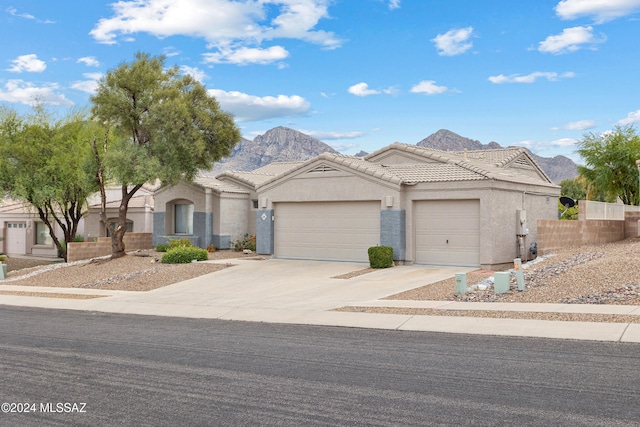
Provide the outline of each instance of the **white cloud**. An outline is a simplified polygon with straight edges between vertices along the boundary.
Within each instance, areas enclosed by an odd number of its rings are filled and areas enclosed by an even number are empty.
[[[595,127],[596,123],[591,120],[581,120],[567,123],[560,127],[555,127],[551,130],[579,130],[579,131],[591,129]]]
[[[26,19],[34,20],[36,19],[33,15],[26,13],[18,13],[17,9],[13,8],[14,7],[10,7],[6,9],[7,13],[8,13],[13,16],[20,17]]]
[[[584,45],[589,45],[593,49],[595,44],[606,42],[606,36],[601,34],[599,38],[595,37],[592,32],[593,28],[590,26],[577,26],[579,27],[565,28],[561,34],[549,36],[543,41],[539,43],[538,51],[545,53],[562,54],[577,51]]]
[[[559,75],[557,72],[534,72],[527,75],[511,74],[513,75],[506,76],[502,74],[495,76],[491,76],[487,79],[494,84],[513,83],[533,83],[540,78],[544,78],[550,81],[557,81],[563,78],[571,78],[575,77],[575,73],[571,72],[567,72]]]
[[[539,141],[527,140],[514,143],[513,145],[527,148],[537,154],[544,152],[558,153],[559,152],[566,152],[575,148],[578,140],[571,138],[562,138],[557,140],[547,141]]]
[[[401,1],[399,0],[390,0],[389,3],[389,9],[392,10],[400,8],[400,5]]]
[[[203,54],[205,63],[229,63],[241,65],[246,65],[251,63],[266,64],[284,59],[289,56],[289,52],[281,46],[273,46],[266,49],[242,47],[236,50],[223,48],[214,53],[207,53]]]
[[[236,91],[227,91],[216,89],[211,89],[207,92],[216,98],[222,109],[235,115],[237,121],[242,122],[248,122],[290,116],[301,116],[307,114],[310,108],[310,103],[303,98],[297,95],[289,96],[284,95],[260,97],[243,93]]]
[[[305,134],[321,140],[332,140],[349,139],[353,139],[358,138],[364,135],[364,132],[357,131],[345,132],[316,131],[310,130],[298,130]]]
[[[380,94],[380,91],[371,89],[369,89],[368,84],[364,82],[360,82],[360,83],[353,85],[352,86],[348,88],[348,92],[356,96],[358,96],[362,97],[371,95]]]
[[[77,62],[79,63],[83,63],[87,66],[92,67],[96,67],[100,66],[100,62],[93,56],[86,56],[88,57],[83,57],[78,59]]]
[[[623,126],[630,125],[636,123],[640,123],[640,110],[636,110],[638,111],[628,113],[628,116],[625,118],[620,120],[615,124]]]
[[[42,72],[46,69],[46,65],[44,61],[38,59],[36,54],[20,55],[12,61],[13,65],[8,71],[13,72],[21,73],[22,72]]]
[[[589,120],[579,120],[581,121],[570,122],[565,125],[565,129],[570,130],[586,130],[594,128],[596,125],[595,121]]]
[[[433,95],[445,93],[450,89],[444,86],[439,86],[434,83],[436,81],[430,80],[428,81],[422,81],[412,87],[410,91],[413,93],[423,93],[427,95]]]
[[[71,84],[71,87],[74,89],[91,94],[95,94],[97,90],[99,80],[103,77],[103,73],[84,73],[83,75],[87,80],[80,81],[76,81]]]
[[[125,37],[138,33],[146,33],[162,38],[177,35],[206,39],[210,48],[218,50],[223,59],[228,52],[235,52],[242,48],[259,46],[263,41],[281,38],[303,40],[330,49],[340,47],[341,41],[331,32],[315,29],[320,20],[329,17],[328,10],[329,0],[263,0],[259,1],[209,0],[183,0],[178,2],[173,0],[122,0],[111,4],[114,13],[112,17],[100,19],[90,33],[99,43],[114,44]],[[282,56],[282,52],[266,49],[256,49],[258,63],[265,63],[265,50],[268,58],[276,54]],[[249,52],[244,51],[247,59],[251,56]]]
[[[640,0],[562,0],[555,7],[556,14],[563,19],[570,20],[585,16],[592,16],[597,24],[608,21],[640,11]]]
[[[6,12],[15,17],[17,17],[25,19],[34,20],[38,23],[46,24],[50,24],[54,23],[54,21],[37,19],[34,15],[27,13],[19,13],[16,8],[11,7],[6,8]]]
[[[473,34],[473,27],[467,27],[465,28],[453,29],[443,34],[439,34],[432,40],[438,50],[438,54],[442,56],[453,56],[461,54],[472,48],[473,44],[469,40]]]
[[[189,75],[194,79],[201,83],[207,78],[206,73],[196,67],[184,66],[180,66],[180,70],[181,70],[183,74]]]
[[[12,103],[19,103],[31,106],[38,104],[69,107],[75,105],[62,94],[56,92],[59,87],[57,84],[53,83],[39,87],[35,86],[31,83],[25,82],[22,80],[9,80],[5,85],[4,89],[0,89],[0,101],[4,101]]]

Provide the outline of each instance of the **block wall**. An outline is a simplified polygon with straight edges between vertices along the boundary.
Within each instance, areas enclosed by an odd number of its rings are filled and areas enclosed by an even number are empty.
[[[111,237],[100,237],[94,242],[77,242],[69,243],[67,251],[67,262],[70,262],[109,255],[112,253],[111,242]],[[126,251],[132,251],[140,249],[152,249],[152,233],[126,233],[124,237],[124,242]]]
[[[538,254],[543,255],[551,253],[561,248],[578,245],[606,243],[623,240],[626,236],[625,229],[625,225],[626,221],[602,220],[579,220],[575,221],[563,220],[537,220],[538,234]]]

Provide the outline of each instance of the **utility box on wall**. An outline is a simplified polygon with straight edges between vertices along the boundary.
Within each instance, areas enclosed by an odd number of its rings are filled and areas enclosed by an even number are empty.
[[[529,231],[527,225],[526,210],[517,210],[516,213],[517,213],[516,218],[516,235],[521,236],[528,235]]]

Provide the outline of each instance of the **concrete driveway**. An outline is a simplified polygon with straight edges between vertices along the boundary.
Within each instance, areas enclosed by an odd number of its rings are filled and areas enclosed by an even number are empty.
[[[367,264],[272,259],[260,261],[254,260],[231,260],[235,266],[204,276],[146,293],[144,300],[158,304],[188,304],[240,308],[325,310],[349,304],[374,300],[399,292],[432,283],[452,276],[457,272],[466,272],[474,269],[443,267],[409,266],[400,266],[381,270],[348,279],[337,279],[332,277],[367,268]]]

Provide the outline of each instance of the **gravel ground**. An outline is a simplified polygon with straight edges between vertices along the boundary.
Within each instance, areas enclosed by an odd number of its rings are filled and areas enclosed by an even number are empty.
[[[524,266],[523,270],[525,279],[526,291],[518,293],[515,279],[512,274],[511,290],[503,294],[494,293],[491,287],[486,290],[473,290],[462,296],[455,296],[455,279],[449,279],[388,297],[385,299],[419,300],[443,300],[481,302],[556,303],[621,304],[640,305],[640,238],[631,238],[623,241],[599,245],[587,245],[562,249],[550,256],[544,257]],[[494,273],[479,271],[467,274],[467,287],[473,287]]]
[[[22,286],[32,286],[74,288],[138,291],[147,291],[217,271],[233,265],[233,258],[249,258],[258,260],[265,258],[252,254],[246,255],[240,252],[221,251],[210,254],[209,259],[230,259],[228,264],[215,264],[203,262],[186,264],[163,264],[157,261],[163,255],[154,251],[140,251],[115,260],[107,259],[99,259],[69,263],[54,263],[48,262],[44,265],[10,271],[2,284]],[[33,263],[41,260],[13,258],[8,263],[14,262],[14,267],[19,264],[26,265],[28,261]],[[6,294],[3,290],[0,284],[0,291]]]
[[[577,246],[565,248],[548,257],[541,257],[523,266],[526,290],[520,293],[512,273],[511,290],[501,295],[494,292],[489,279],[494,273],[486,270],[467,273],[467,286],[472,289],[463,296],[455,296],[455,278],[448,279],[384,298],[390,300],[438,300],[484,302],[591,304],[611,304],[640,305],[640,238],[633,238],[622,241],[606,244]],[[530,312],[475,310],[440,310],[416,308],[376,307],[341,307],[337,311],[416,315],[459,316],[589,322],[640,323],[640,316]],[[477,285],[488,285],[487,289],[479,290]]]

